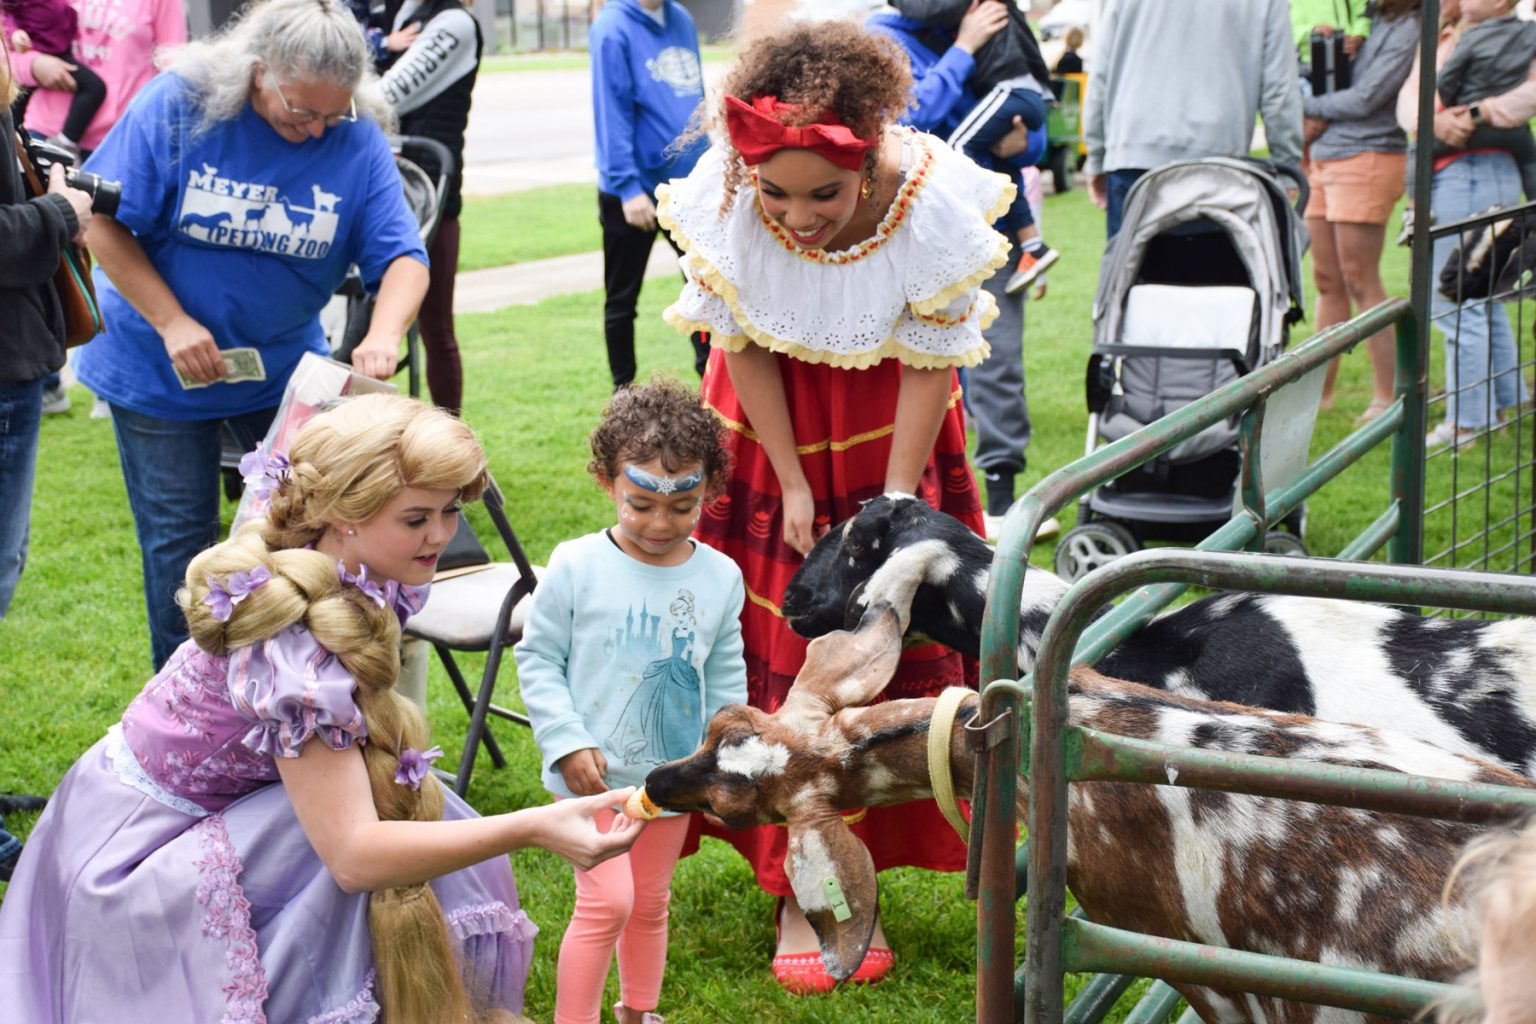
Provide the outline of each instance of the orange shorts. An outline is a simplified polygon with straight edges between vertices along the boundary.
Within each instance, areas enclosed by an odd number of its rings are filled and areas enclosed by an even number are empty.
[[[1404,194],[1405,153],[1366,152],[1341,160],[1323,161],[1307,159],[1305,168],[1310,188],[1310,197],[1304,215],[1306,219],[1322,219],[1331,223],[1386,224],[1397,201]]]

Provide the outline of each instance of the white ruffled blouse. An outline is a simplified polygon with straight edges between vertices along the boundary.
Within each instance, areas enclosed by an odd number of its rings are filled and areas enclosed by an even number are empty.
[[[743,184],[723,218],[719,213],[724,191],[724,156],[719,147],[710,148],[689,176],[658,188],[658,219],[683,252],[688,283],[664,316],[680,332],[709,331],[714,345],[736,352],[752,342],[799,359],[852,369],[865,368],[891,356],[917,368],[976,365],[989,353],[981,332],[998,315],[994,299],[979,286],[1005,262],[1011,243],[990,226],[1011,203],[1016,188],[1005,176],[983,169],[935,137],[903,129],[904,181],[874,236],[844,251],[801,250],[760,208],[755,187]]]

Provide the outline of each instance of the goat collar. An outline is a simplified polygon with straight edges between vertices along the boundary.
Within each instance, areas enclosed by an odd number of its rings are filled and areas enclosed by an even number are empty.
[[[927,758],[931,786],[936,803],[946,819],[956,830],[963,842],[969,842],[969,826],[961,812],[955,795],[950,760],[951,737],[958,711],[965,698],[975,692],[963,687],[950,687],[940,693],[931,716],[928,735]]]

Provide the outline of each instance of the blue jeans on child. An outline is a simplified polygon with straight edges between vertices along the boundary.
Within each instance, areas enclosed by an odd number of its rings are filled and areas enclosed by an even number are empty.
[[[1524,398],[1524,386],[1520,378],[1518,349],[1505,308],[1499,303],[1476,299],[1458,304],[1435,291],[1432,296],[1432,317],[1446,337],[1446,419],[1461,429],[1482,429],[1496,422],[1498,412],[1515,406]],[[1512,206],[1521,202],[1521,181],[1515,161],[1505,152],[1473,152],[1458,159],[1434,173],[1431,185],[1431,206],[1436,223],[1447,224],[1486,210],[1493,205]],[[1434,242],[1432,262],[1437,276],[1460,240],[1454,233]],[[1492,380],[1492,403],[1488,384]]]
[[[265,436],[277,409],[273,408],[221,419],[197,421],[165,420],[137,413],[114,403],[110,406],[122,469],[140,548],[154,667],[156,672],[188,636],[184,616],[174,598],[192,558],[219,539],[221,427],[227,421],[243,452],[253,449]]]
[[[0,381],[0,619],[4,619],[26,562],[30,517],[40,425],[43,378],[27,382]]]
[[[1037,91],[1028,87],[998,85],[977,103],[948,138],[948,145],[962,151],[977,164],[1006,175],[1018,186],[1018,171],[1027,164],[997,157],[991,151],[992,147],[1013,129],[1015,116],[1021,117],[1025,125],[1033,131],[1044,124],[1046,113],[1045,98]],[[1034,224],[1034,217],[1020,188],[1001,223],[1006,227],[1010,243],[1017,240],[1017,232]]]

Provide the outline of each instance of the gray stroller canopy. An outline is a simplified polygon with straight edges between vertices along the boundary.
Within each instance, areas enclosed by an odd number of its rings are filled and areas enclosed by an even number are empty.
[[[1303,300],[1300,261],[1308,243],[1307,232],[1278,181],[1258,164],[1237,159],[1220,157],[1168,164],[1150,171],[1136,181],[1127,197],[1121,228],[1106,250],[1093,307],[1095,345],[1114,345],[1121,339],[1128,292],[1139,280],[1149,244],[1161,234],[1202,219],[1223,230],[1244,264],[1249,281],[1258,297],[1258,332],[1263,362],[1283,345],[1286,326],[1303,316]]]

